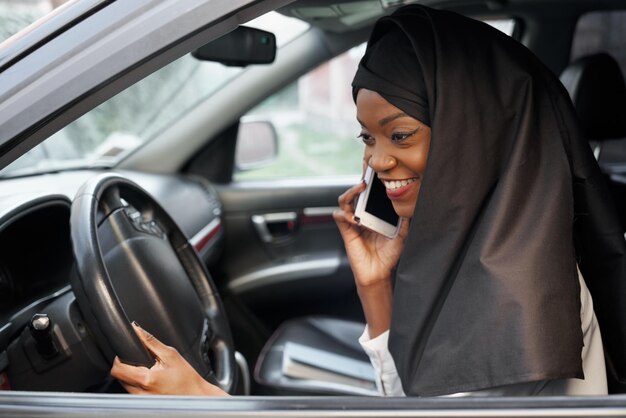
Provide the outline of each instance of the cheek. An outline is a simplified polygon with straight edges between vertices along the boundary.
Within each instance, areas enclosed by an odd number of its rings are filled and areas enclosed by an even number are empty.
[[[425,170],[427,163],[429,153],[430,149],[430,134],[427,141],[425,141],[425,142],[421,148],[420,156],[422,167],[422,171]]]
[[[422,157],[421,153],[420,155],[417,155],[409,161],[406,162],[407,166],[409,166],[411,171],[416,174],[420,177],[422,176],[426,167],[426,156]]]
[[[410,164],[413,171],[421,175],[425,171],[427,163],[428,155],[428,146],[424,146],[415,150],[415,153],[409,164]]]

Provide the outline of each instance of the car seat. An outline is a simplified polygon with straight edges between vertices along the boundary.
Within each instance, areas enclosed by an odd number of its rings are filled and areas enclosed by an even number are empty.
[[[606,53],[598,53],[579,58],[568,66],[561,74],[560,79],[570,96],[579,117],[580,124],[586,137],[590,142],[596,157],[602,165],[613,163],[621,160],[622,166],[626,164],[626,143],[611,148],[605,159],[601,149],[606,145],[603,141],[626,138],[626,87],[623,75],[618,63],[613,57]]]
[[[618,62],[610,55],[604,52],[582,57],[573,62],[562,72],[560,79],[570,95],[579,119],[583,131],[605,176],[620,218],[623,231],[626,232],[626,84]]]

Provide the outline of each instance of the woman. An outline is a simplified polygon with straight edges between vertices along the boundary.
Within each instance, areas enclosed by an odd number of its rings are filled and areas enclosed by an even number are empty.
[[[365,148],[364,160],[385,184],[397,214],[408,219],[396,240],[391,241],[354,225],[352,202],[365,185],[357,185],[339,198],[341,210],[335,214],[355,276],[368,327],[361,340],[381,378],[380,387],[384,394],[440,395],[463,392],[515,395],[552,394],[601,394],[607,391],[601,338],[589,295],[583,281],[581,293],[574,254],[572,225],[574,213],[570,167],[557,112],[561,106],[552,96],[564,95],[550,74],[525,48],[486,25],[449,13],[411,6],[378,21],[352,85]],[[387,337],[391,357],[386,353]],[[397,379],[394,363],[400,373]]]
[[[602,222],[612,228],[614,218],[605,204],[598,168],[575,124],[572,108],[563,88],[535,57],[522,46],[488,26],[452,13],[410,5],[377,22],[352,85],[365,148],[364,159],[385,183],[396,213],[407,219],[396,239],[390,240],[358,226],[353,220],[353,200],[365,187],[360,183],[339,197],[340,208],[334,215],[345,243],[368,325],[361,341],[377,369],[382,394],[427,396],[459,393],[486,394],[606,394],[606,380],[600,335],[587,289],[578,277],[575,253],[584,276],[598,281],[609,249],[625,246],[613,240],[620,228],[600,232],[595,214],[575,212],[575,205],[594,204],[601,208]],[[150,370],[125,365],[116,360],[112,372],[132,393],[216,393],[215,388],[203,382],[178,354],[138,330],[138,334],[160,361]],[[623,258],[619,259],[614,278],[623,274]],[[172,371],[183,377],[167,387]]]

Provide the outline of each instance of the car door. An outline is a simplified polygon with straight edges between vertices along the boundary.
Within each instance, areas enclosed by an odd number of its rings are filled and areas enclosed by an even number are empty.
[[[287,319],[307,315],[323,315],[362,321],[362,314],[342,240],[332,217],[339,195],[359,180],[362,167],[362,145],[357,138],[358,130],[349,84],[360,54],[354,49],[344,53],[304,75],[264,100],[241,119],[239,141],[247,132],[258,139],[260,123],[274,133],[278,149],[272,161],[252,168],[235,163],[232,181],[216,186],[222,201],[225,245],[214,275],[221,281],[227,305],[239,307],[237,315],[243,310],[256,319],[265,335],[259,336],[264,342],[271,332]],[[250,131],[249,124],[256,124],[257,128]]]

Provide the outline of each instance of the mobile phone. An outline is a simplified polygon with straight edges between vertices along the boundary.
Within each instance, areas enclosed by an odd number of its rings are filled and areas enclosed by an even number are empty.
[[[358,224],[385,236],[392,239],[397,235],[402,221],[402,218],[397,215],[390,200],[386,194],[385,186],[377,176],[372,168],[368,166],[363,179],[366,183],[366,189],[359,194],[356,205],[354,219]]]

